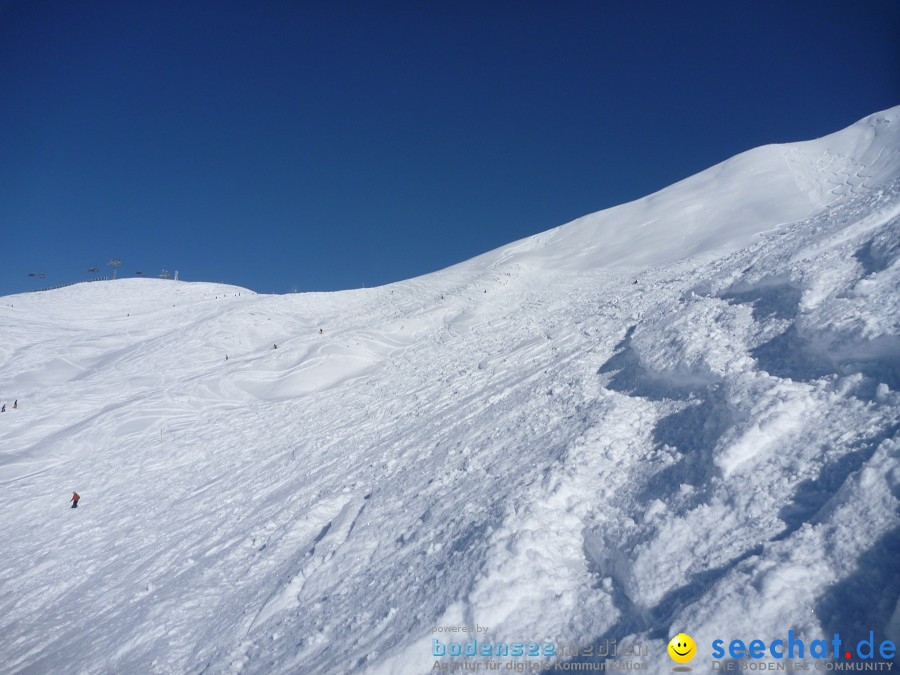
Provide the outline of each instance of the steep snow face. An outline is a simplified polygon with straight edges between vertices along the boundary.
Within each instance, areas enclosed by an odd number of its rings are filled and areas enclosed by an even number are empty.
[[[753,236],[781,225],[809,217],[840,198],[853,194],[867,186],[887,184],[900,174],[900,112],[896,108],[869,116],[844,130],[814,141],[752,149],[648,197],[585,217],[535,237],[530,237],[475,259],[490,263],[515,261],[539,267],[574,270],[600,267],[631,269],[665,265],[699,253],[731,251],[749,242]]]
[[[683,631],[699,646],[694,672],[709,671],[714,639],[826,638],[899,640],[900,342],[900,186],[896,107],[818,141],[754,150],[640,201],[602,212],[437,273],[386,287],[338,293],[261,296],[237,287],[148,280],[101,282],[0,300],[0,479],[8,509],[0,524],[5,553],[0,578],[0,657],[7,672],[425,673],[463,659],[434,653],[434,640],[465,642],[468,633],[433,633],[437,627],[481,626],[480,643],[544,642],[593,647],[593,656],[569,655],[570,660],[595,663],[607,641],[642,645],[650,672],[668,671],[667,640]],[[77,510],[66,508],[72,489],[82,496]]]

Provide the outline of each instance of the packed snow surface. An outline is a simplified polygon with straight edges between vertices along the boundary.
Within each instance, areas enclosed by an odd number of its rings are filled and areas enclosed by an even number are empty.
[[[709,670],[712,640],[783,638],[790,629],[807,641],[832,634],[900,640],[900,438],[900,141],[900,106],[816,141],[754,149],[644,199],[595,214],[431,275],[370,290],[268,296],[229,286],[136,278],[0,298],[0,474],[5,512],[0,522],[0,663],[6,673],[425,673],[463,659],[433,656],[436,627],[479,626],[479,641],[593,645],[595,657],[571,656],[570,664],[603,661],[596,654],[607,640],[644,645],[650,672],[668,672],[667,641],[688,632],[699,646],[694,672]],[[66,504],[74,489],[83,497],[76,510]],[[472,635],[439,633],[443,644]]]

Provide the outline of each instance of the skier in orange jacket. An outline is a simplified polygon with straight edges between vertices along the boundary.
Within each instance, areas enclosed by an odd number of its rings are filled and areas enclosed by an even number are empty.
[[[77,508],[78,500],[79,502],[80,497],[77,492],[73,492],[73,495],[71,499],[72,504],[71,508]]]

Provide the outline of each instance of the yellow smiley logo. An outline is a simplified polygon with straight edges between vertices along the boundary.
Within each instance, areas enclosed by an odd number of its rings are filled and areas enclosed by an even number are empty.
[[[668,653],[673,660],[679,663],[686,663],[695,657],[696,651],[696,645],[693,639],[689,636],[683,633],[679,633],[668,643]]]

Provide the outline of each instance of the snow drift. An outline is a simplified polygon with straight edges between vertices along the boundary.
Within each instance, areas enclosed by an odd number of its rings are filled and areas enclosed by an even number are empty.
[[[891,108],[821,140],[754,149],[646,198],[580,219],[434,274],[376,289],[269,297],[225,285],[134,279],[0,298],[0,477],[7,507],[0,529],[6,552],[0,570],[0,658],[6,672],[316,672],[427,673],[435,666],[432,630],[478,624],[489,642],[551,642],[598,647],[570,660],[593,663],[606,641],[643,644],[651,671],[669,670],[666,641],[683,630],[699,645],[694,671],[710,669],[709,644],[718,637],[830,636],[900,638],[900,516],[900,367],[900,137],[900,108]],[[65,509],[72,489],[83,496],[77,511]]]

